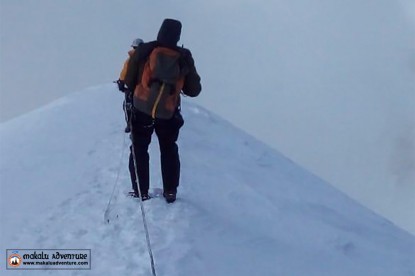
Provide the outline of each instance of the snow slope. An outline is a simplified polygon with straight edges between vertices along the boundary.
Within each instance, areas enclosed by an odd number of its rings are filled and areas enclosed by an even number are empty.
[[[415,275],[415,238],[352,200],[315,176],[301,168],[277,152],[213,114],[185,99],[183,111],[186,122],[181,134],[180,145],[182,168],[181,185],[176,203],[168,205],[161,199],[156,198],[144,203],[146,210],[156,267],[158,275],[192,276],[197,275],[365,275]],[[4,260],[5,248],[92,248],[92,270],[87,272],[77,271],[73,275],[150,275],[150,266],[138,202],[122,195],[131,188],[128,176],[126,148],[129,140],[123,132],[122,96],[112,84],[91,88],[72,94],[45,107],[0,125],[1,149],[0,168],[1,190],[1,219],[0,258]],[[119,171],[120,182],[112,205],[112,214],[119,214],[108,225],[104,222],[103,215]],[[161,187],[157,146],[151,146],[152,187]],[[1,267],[1,274],[23,275],[36,273],[20,271],[6,271]],[[50,275],[69,275],[68,271],[52,271]]]

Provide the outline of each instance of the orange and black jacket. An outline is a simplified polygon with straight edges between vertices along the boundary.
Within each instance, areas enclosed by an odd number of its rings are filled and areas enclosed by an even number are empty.
[[[130,59],[134,54],[135,53],[135,49],[133,49],[128,52],[128,56],[129,56],[124,63],[122,70],[120,74],[119,79],[120,80],[125,82],[126,77],[127,73],[128,66]]]

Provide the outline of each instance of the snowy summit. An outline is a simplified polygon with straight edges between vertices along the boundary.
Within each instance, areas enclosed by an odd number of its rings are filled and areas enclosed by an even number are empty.
[[[157,275],[182,276],[209,275],[222,276],[239,275],[357,276],[406,276],[415,275],[415,238],[374,213],[358,204],[317,177],[309,173],[277,152],[206,110],[185,99],[183,103],[184,126],[179,139],[182,167],[182,174],[176,202],[168,205],[162,198],[154,198],[144,202]],[[92,269],[88,271],[74,271],[74,275],[151,275],[150,263],[138,200],[124,196],[131,189],[128,171],[128,135],[123,132],[125,125],[122,109],[123,96],[110,84],[84,90],[61,99],[45,107],[0,125],[1,149],[0,169],[1,183],[1,259],[5,259],[5,248],[64,248],[92,249]],[[162,188],[157,143],[153,143],[151,149],[151,188]],[[1,266],[2,274],[26,275],[47,274],[47,271],[7,271]],[[113,190],[110,224],[104,221],[104,213]],[[49,271],[49,275],[68,275],[69,271]]]

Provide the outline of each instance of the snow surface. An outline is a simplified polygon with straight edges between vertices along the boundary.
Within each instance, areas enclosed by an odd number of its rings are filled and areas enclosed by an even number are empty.
[[[228,123],[221,118],[185,99],[182,106],[186,124],[181,132],[180,145],[182,168],[181,184],[176,203],[168,205],[159,197],[145,203],[157,274],[185,276],[204,275],[329,275],[373,275],[404,276],[415,275],[415,238],[357,203],[272,149]],[[123,196],[130,188],[127,161],[128,136],[122,132],[125,125],[121,108],[123,98],[112,83],[87,89],[70,95],[40,109],[0,125],[1,149],[0,167],[1,191],[1,234],[0,259],[4,259],[5,248],[81,248],[92,249],[92,271],[64,271],[5,271],[1,265],[0,274],[29,275],[150,275],[150,265],[138,201]],[[161,187],[157,142],[151,148],[152,187]],[[119,172],[121,176],[112,205],[112,219],[110,224],[104,223],[104,213]]]

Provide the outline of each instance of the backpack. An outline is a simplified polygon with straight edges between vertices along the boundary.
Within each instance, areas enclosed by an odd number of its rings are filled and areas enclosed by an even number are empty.
[[[134,106],[140,111],[150,116],[154,119],[171,119],[179,104],[180,93],[184,84],[184,78],[183,69],[181,65],[181,55],[179,51],[164,47],[156,47],[150,54],[144,66],[140,82],[136,87],[134,91]]]

